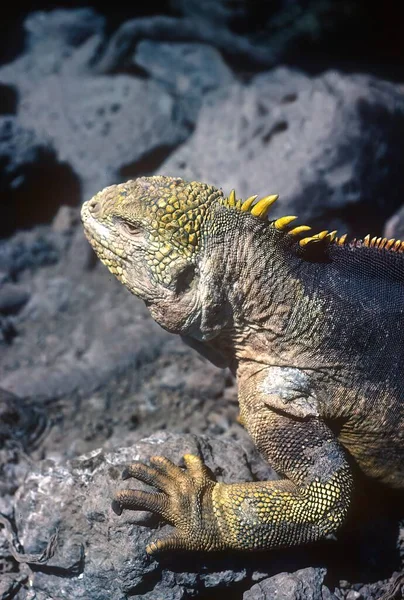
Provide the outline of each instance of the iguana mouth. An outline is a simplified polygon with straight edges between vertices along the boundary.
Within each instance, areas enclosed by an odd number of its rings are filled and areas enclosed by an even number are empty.
[[[124,252],[120,253],[116,252],[116,245],[108,242],[114,237],[109,228],[105,225],[99,222],[90,212],[88,206],[88,202],[85,202],[82,207],[81,212],[81,216],[84,228],[85,234],[89,242],[102,260],[105,254],[106,258],[115,257],[120,261],[126,262],[126,256]]]
[[[97,220],[91,213],[89,209],[89,202],[85,202],[82,207],[81,212],[81,216],[86,237],[99,259],[108,269],[114,275],[125,285],[127,284],[126,273],[128,263],[126,251],[122,250],[118,251],[114,233],[105,225]]]

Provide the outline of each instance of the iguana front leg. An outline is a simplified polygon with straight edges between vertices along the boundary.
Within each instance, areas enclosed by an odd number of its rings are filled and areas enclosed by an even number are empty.
[[[161,516],[177,528],[171,537],[150,544],[147,549],[150,554],[169,549],[197,550],[204,551],[228,549],[241,550],[260,550],[306,543],[334,534],[346,518],[352,490],[352,476],[342,448],[328,427],[316,417],[300,418],[275,412],[255,397],[252,403],[247,398],[241,407],[244,422],[261,452],[274,468],[286,477],[277,481],[227,484],[216,482],[198,457],[188,455],[184,457],[186,469],[181,469],[163,457],[156,457],[151,460],[152,466],[137,463],[128,468],[126,474],[158,488],[161,492],[153,493],[126,489],[117,493],[113,506],[118,514],[125,508],[136,510],[149,510]]]

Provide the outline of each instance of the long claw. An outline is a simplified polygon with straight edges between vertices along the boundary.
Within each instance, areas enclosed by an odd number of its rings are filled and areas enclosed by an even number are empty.
[[[114,499],[111,504],[111,507],[114,512],[119,516],[122,514],[123,510],[123,508],[121,504],[118,500]]]
[[[112,508],[116,514],[120,515],[123,509],[136,510],[145,510],[162,515],[166,515],[167,503],[167,497],[162,493],[150,493],[139,490],[120,490],[116,494],[112,504]]]
[[[139,462],[135,462],[125,468],[122,474],[122,479],[135,478],[147,484],[155,487],[164,491],[173,484],[172,479],[168,477],[157,467],[149,466]]]
[[[168,550],[180,549],[184,549],[184,542],[178,534],[174,534],[168,537],[154,541],[147,545],[146,549],[147,555],[155,555]]]

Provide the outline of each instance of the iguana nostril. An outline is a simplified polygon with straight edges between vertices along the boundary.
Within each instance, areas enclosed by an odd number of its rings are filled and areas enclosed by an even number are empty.
[[[101,204],[99,201],[95,200],[90,200],[88,204],[89,210],[93,215],[97,215],[100,213],[101,209]]]

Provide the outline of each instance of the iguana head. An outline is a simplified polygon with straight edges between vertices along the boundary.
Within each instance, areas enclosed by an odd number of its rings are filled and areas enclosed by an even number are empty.
[[[224,196],[221,191],[212,186],[197,182],[187,182],[179,178],[156,176],[141,178],[105,188],[83,205],[81,214],[86,235],[98,256],[114,275],[133,293],[145,301],[157,321],[168,330],[178,332],[188,328],[198,317],[198,265],[203,244],[203,233],[211,209]]]

